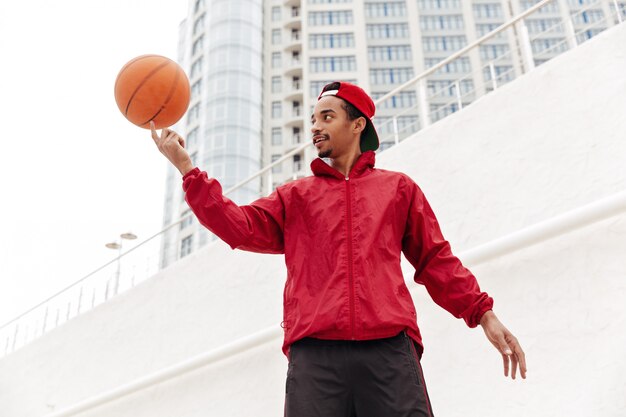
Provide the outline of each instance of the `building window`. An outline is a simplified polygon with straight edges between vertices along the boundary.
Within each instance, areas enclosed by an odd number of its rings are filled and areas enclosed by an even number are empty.
[[[319,57],[310,59],[310,71],[314,73],[321,72],[337,72],[356,71],[356,61],[355,56],[336,56],[334,57]]]
[[[420,28],[423,30],[431,30],[435,31],[442,30],[453,30],[457,29],[460,30],[464,29],[463,19],[463,15],[452,15],[430,16],[420,16]]]
[[[390,24],[370,24],[366,25],[366,34],[368,39],[384,39],[405,38],[409,38],[409,28],[407,23],[394,23]]]
[[[198,120],[200,111],[200,103],[196,103],[195,105],[190,108],[187,114],[187,125],[189,125],[193,123]]]
[[[372,3],[365,3],[365,13],[366,17],[387,17],[406,16],[406,4],[403,2],[376,2]]]
[[[435,51],[448,51],[452,52],[460,49],[466,45],[466,36],[425,36],[421,38],[424,50],[428,52]]]
[[[310,84],[310,96],[312,97],[316,97],[320,94],[322,89],[325,85],[337,80],[319,80],[317,81],[311,81]],[[347,79],[349,80],[343,80],[345,81],[354,84],[356,84],[356,80],[352,79],[353,80]]]
[[[327,34],[313,34],[309,36],[309,47],[312,49],[321,49],[344,48],[349,48],[354,47],[354,33],[329,33]]]
[[[418,0],[418,8],[424,10],[435,10],[446,9],[459,8],[461,7],[460,0]]]
[[[308,23],[313,26],[336,25],[344,25],[353,23],[353,15],[351,10],[341,10],[337,11],[329,11],[313,12],[309,12],[308,17]]]
[[[467,73],[471,71],[471,67],[470,62],[468,57],[463,57],[455,60],[446,64],[438,70],[435,74],[454,73]],[[434,66],[444,58],[424,58],[425,68],[430,68]]]
[[[281,77],[279,76],[273,76],[271,80],[271,89],[272,93],[280,93],[282,88],[282,84]]]
[[[411,49],[410,45],[398,45],[394,46],[384,46],[368,47],[368,57],[370,62],[383,61],[381,62],[387,61],[410,60],[412,59]]]
[[[278,173],[282,172],[282,163],[280,163],[273,167],[272,168],[272,173]],[[282,155],[278,154],[273,154],[271,157],[271,161],[272,163],[279,159]]]
[[[413,67],[407,67],[405,68],[394,68],[372,69],[370,71],[370,83],[375,84],[381,85],[398,84],[403,83],[409,80],[413,77]]]
[[[193,224],[194,216],[189,209],[185,210],[181,216],[182,221],[181,221],[179,230],[183,230]]]
[[[196,13],[200,11],[200,10],[204,8],[204,0],[196,0],[195,2],[194,9],[194,13]]]
[[[197,40],[193,42],[192,49],[192,56],[194,56],[200,52],[202,51],[203,47],[204,34],[197,39]]]
[[[281,19],[281,7],[279,6],[273,6],[271,10],[272,21],[280,21]]]
[[[497,82],[503,82],[512,81],[514,74],[513,67],[509,65],[494,65],[494,69],[495,77]],[[487,67],[483,69],[483,73],[485,81],[492,81],[491,68]]]
[[[476,31],[478,36],[481,37],[485,35],[494,30],[500,26],[500,24],[492,23],[486,23],[482,24],[476,24]],[[489,39],[506,39],[506,31],[502,31]],[[526,24],[530,23],[530,20],[526,20]]]
[[[559,2],[550,2],[545,5],[537,10],[535,13],[541,14],[546,13],[552,13],[559,12],[558,6]],[[537,3],[537,0],[521,0],[520,5],[522,10],[525,10],[533,6]]]
[[[487,60],[490,59],[495,59],[504,55],[509,52],[509,46],[505,44],[498,45],[480,45],[480,53],[481,59]]]
[[[293,155],[293,170],[294,174],[296,172],[302,171],[303,166],[300,155]]]
[[[430,96],[439,96],[454,97],[457,95],[455,82],[452,80],[429,80],[427,83],[427,88]],[[473,84],[472,80],[463,80],[459,82],[460,95],[470,93],[473,89]]]
[[[565,52],[568,48],[566,40],[562,38],[544,38],[540,39],[536,39],[531,42],[532,51],[536,54],[549,52],[553,53],[558,52]]]
[[[198,137],[199,127],[195,127],[187,134],[186,143],[186,148],[188,149],[192,149],[197,145],[197,141]]]
[[[190,78],[192,79],[202,74],[203,61],[203,57],[202,56],[199,58],[192,64],[190,72]]]
[[[201,15],[195,20],[193,28],[193,34],[194,36],[204,29],[204,27],[205,13]]]
[[[280,101],[275,101],[273,102],[272,103],[272,118],[281,118],[282,116],[282,106]]]
[[[350,3],[353,1],[351,0],[309,0],[308,3],[311,4],[322,4],[341,3]]]
[[[525,24],[528,29],[528,33],[541,33],[549,30],[553,33],[558,32],[563,33],[563,26],[560,19],[555,18],[553,19],[526,19]]]
[[[181,258],[186,256],[192,252],[193,236],[194,235],[190,235],[190,236],[184,238],[181,242],[180,256]]]
[[[191,85],[191,98],[192,100],[200,96],[201,95],[202,85],[202,79],[200,79]]]
[[[502,18],[503,16],[502,11],[502,7],[500,3],[487,3],[483,4],[476,4],[472,5],[474,17],[479,18]]]
[[[277,68],[281,67],[281,53],[279,52],[273,52],[272,55],[272,68]]]
[[[298,127],[293,127],[292,130],[292,144],[297,144],[301,143],[301,135],[300,128]]]
[[[282,145],[282,128],[278,127],[273,127],[275,128],[272,128],[271,140],[271,144],[274,146],[278,146]]]
[[[272,32],[272,44],[275,45],[282,43],[281,42],[281,29],[273,29]]]
[[[389,98],[383,102],[377,105],[377,109],[402,108],[411,108],[416,106],[417,100],[417,96],[415,91],[405,91],[397,94]],[[378,98],[383,96],[387,92],[376,92],[372,94],[372,98],[376,100]]]

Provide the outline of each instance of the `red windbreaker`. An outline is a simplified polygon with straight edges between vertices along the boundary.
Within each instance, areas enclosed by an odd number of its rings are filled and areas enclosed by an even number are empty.
[[[201,223],[233,248],[263,253],[284,253],[287,272],[284,294],[283,328],[285,333],[283,351],[288,356],[291,343],[308,336],[323,339],[366,340],[393,336],[404,330],[423,348],[414,305],[401,271],[401,252],[415,268],[414,281],[424,285],[434,301],[458,318],[463,318],[469,327],[477,327],[484,312],[492,308],[494,300],[481,290],[473,274],[453,255],[449,244],[443,237],[434,214],[420,188],[406,174],[374,168],[375,152],[366,150],[359,158],[347,177],[318,158],[310,164],[314,175],[282,185],[270,195],[240,207],[224,196],[220,183],[195,167],[182,178],[187,202]]]

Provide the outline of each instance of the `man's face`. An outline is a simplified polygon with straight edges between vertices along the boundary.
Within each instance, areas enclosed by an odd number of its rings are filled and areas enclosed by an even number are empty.
[[[311,117],[312,126],[311,131],[313,135],[312,140],[318,151],[318,156],[322,158],[335,158],[346,153],[355,152],[359,147],[359,142],[360,132],[365,123],[363,118],[351,121],[343,107],[343,100],[334,96],[325,96],[318,101]]]

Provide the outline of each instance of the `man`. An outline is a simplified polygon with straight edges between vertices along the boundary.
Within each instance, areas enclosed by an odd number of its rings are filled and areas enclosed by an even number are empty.
[[[311,120],[312,141],[320,157],[310,164],[314,175],[278,187],[271,195],[240,207],[222,195],[220,183],[192,165],[181,137],[165,128],[159,136],[152,126],[152,136],[159,149],[181,172],[187,202],[201,223],[234,248],[265,253],[284,253],[288,274],[284,292],[284,352],[289,360],[286,385],[285,417],[368,417],[433,416],[420,363],[423,347],[416,319],[415,307],[405,283],[400,266],[401,252],[415,268],[414,281],[424,285],[435,302],[472,327],[482,326],[489,340],[502,354],[505,376],[515,378],[518,366],[524,379],[526,375],[525,357],[517,339],[505,328],[492,311],[493,300],[480,290],[475,278],[452,253],[449,244],[443,237],[434,214],[419,187],[406,174],[373,168],[379,141],[371,120],[375,110],[374,101],[360,88],[347,82],[335,82],[325,86],[317,101]],[[330,166],[319,158],[330,158]]]

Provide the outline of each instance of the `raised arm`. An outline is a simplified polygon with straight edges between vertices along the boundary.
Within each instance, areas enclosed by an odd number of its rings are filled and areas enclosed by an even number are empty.
[[[216,179],[208,178],[207,174],[194,167],[190,158],[184,147],[184,139],[174,131],[164,128],[159,135],[156,131],[153,123],[151,123],[151,135],[160,152],[174,165],[183,176],[183,188],[186,194],[185,198],[188,204],[201,223],[233,248],[263,253],[283,253],[284,249],[283,229],[284,207],[282,200],[276,191],[269,196],[259,199],[248,205],[239,206],[223,194],[221,185]]]

